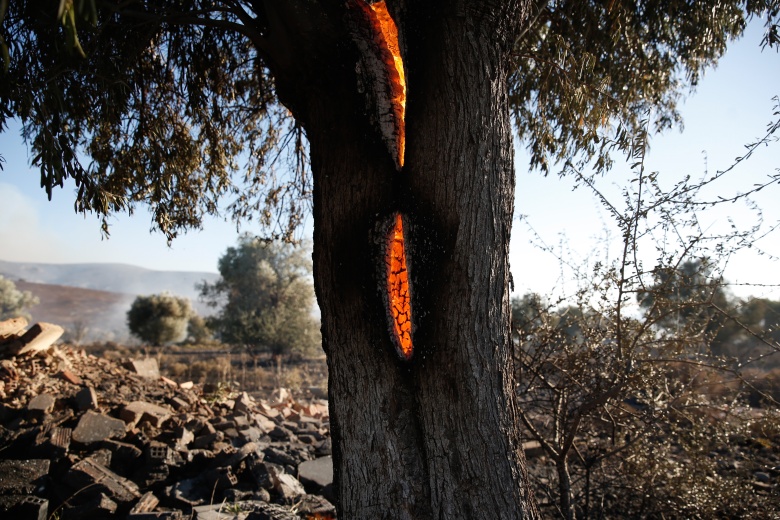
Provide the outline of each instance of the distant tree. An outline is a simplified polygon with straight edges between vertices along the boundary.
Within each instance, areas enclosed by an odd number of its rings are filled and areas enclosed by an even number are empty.
[[[13,282],[0,275],[0,320],[4,320],[16,317],[24,317],[29,319],[31,315],[26,311],[31,307],[39,303],[39,299],[28,291],[19,291]]]
[[[190,318],[187,327],[187,340],[194,343],[202,343],[213,338],[213,333],[206,321],[203,317],[197,314],[193,314]]]
[[[746,316],[748,323],[752,324],[751,332],[758,333],[763,331],[767,335],[766,339],[776,345],[780,345],[780,301],[764,299],[763,298],[751,300],[747,303],[742,310],[741,315]]]
[[[166,293],[147,296],[138,296],[133,303],[127,314],[127,321],[128,327],[132,334],[154,346],[158,346],[183,340],[186,336],[189,322],[194,312],[188,299],[174,296]]]
[[[202,298],[212,307],[221,307],[221,311],[209,322],[223,341],[245,348],[250,351],[259,350],[269,352],[276,356],[295,353],[311,352],[320,344],[319,325],[311,314],[314,298],[314,292],[311,277],[311,261],[306,253],[306,249],[279,242],[261,240],[247,235],[241,236],[237,246],[229,248],[219,261],[220,279],[212,284],[205,282],[200,286]]]
[[[723,281],[720,277],[713,274],[713,267],[707,258],[685,260],[678,266],[657,267],[653,274],[655,284],[643,291],[638,292],[637,298],[640,305],[657,326],[670,330],[677,330],[685,326],[701,336],[701,345],[709,347],[714,354],[724,354],[738,330],[732,325],[727,324],[727,316],[736,314],[736,302],[732,296],[725,291]]]
[[[736,358],[739,362],[747,364],[759,359],[764,368],[780,366],[780,360],[773,358],[767,358],[767,354],[780,350],[780,302],[763,298],[749,298],[744,301],[740,301],[734,304],[736,311],[728,314],[722,327],[715,339],[721,342],[723,353]],[[720,339],[726,337],[726,342]]]

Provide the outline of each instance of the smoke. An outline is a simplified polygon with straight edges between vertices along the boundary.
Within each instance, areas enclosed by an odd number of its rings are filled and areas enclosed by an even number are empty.
[[[8,261],[29,261],[33,259],[51,258],[53,252],[66,248],[66,242],[58,236],[45,230],[41,225],[35,202],[28,198],[16,186],[0,181],[0,259]]]

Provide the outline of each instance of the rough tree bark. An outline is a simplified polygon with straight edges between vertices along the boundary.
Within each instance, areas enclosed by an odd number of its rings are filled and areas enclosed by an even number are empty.
[[[512,136],[507,101],[507,57],[514,34],[523,23],[526,1],[389,2],[389,8],[399,27],[408,82],[405,167],[399,173],[359,90],[358,52],[350,37],[348,6],[339,1],[266,3],[268,54],[280,97],[308,132],[314,181],[314,282],[322,314],[322,334],[330,372],[329,389],[336,483],[340,518],[446,519],[457,518],[511,519],[538,517],[529,492],[515,409],[510,351],[508,250],[514,191]],[[396,210],[405,214],[412,288],[415,354],[410,362],[401,360],[392,345],[381,291],[385,288],[381,273],[385,225]]]

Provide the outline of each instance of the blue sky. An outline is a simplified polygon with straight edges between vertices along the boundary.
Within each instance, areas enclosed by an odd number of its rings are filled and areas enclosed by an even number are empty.
[[[169,248],[162,233],[150,233],[151,219],[145,208],[139,208],[133,216],[119,215],[111,218],[111,237],[107,241],[101,237],[99,219],[73,212],[73,185],[55,191],[51,203],[39,185],[39,172],[29,167],[27,148],[18,133],[18,125],[0,135],[0,152],[7,161],[0,175],[0,259],[9,261],[60,263],[105,262],[125,263],[158,270],[216,271],[217,260],[239,237],[235,224],[217,219],[206,220],[204,228],[179,237]],[[694,93],[681,106],[686,128],[682,133],[675,130],[653,138],[647,164],[649,171],[658,171],[669,185],[686,174],[699,177],[707,167],[712,171],[727,167],[743,152],[745,144],[762,135],[772,117],[773,97],[780,95],[780,53],[760,49],[761,25],[754,22],[741,40],[733,44],[716,69],[707,72]],[[526,156],[518,149],[515,213],[527,216],[521,221],[515,220],[510,255],[516,292],[535,291],[548,293],[553,289],[570,291],[556,259],[529,243],[531,225],[549,245],[565,239],[573,263],[587,263],[595,248],[603,248],[602,256],[613,257],[616,253],[614,241],[610,246],[598,241],[610,230],[609,218],[592,195],[584,190],[572,191],[573,180],[526,172]],[[730,282],[780,284],[780,264],[746,252],[731,259],[725,273]],[[719,188],[726,192],[758,182],[780,167],[780,143],[760,149],[752,159]],[[780,185],[769,187],[757,199],[767,223],[780,222]],[[616,189],[629,177],[629,167],[621,164],[601,184]],[[761,245],[766,250],[780,257],[780,234],[765,238]],[[736,294],[780,295],[767,289],[735,288]],[[730,215],[722,211],[709,217],[714,225],[722,225]],[[243,226],[242,231],[259,232],[258,228]]]

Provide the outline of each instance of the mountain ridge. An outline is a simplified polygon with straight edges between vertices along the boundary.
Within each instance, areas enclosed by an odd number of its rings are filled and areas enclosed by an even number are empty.
[[[199,293],[194,284],[205,281],[212,283],[220,277],[217,273],[185,271],[158,271],[123,263],[81,263],[67,264],[24,262],[13,262],[0,260],[0,275],[14,282],[18,289],[30,292],[39,298],[40,303],[28,310],[35,321],[45,321],[60,324],[73,334],[78,329],[90,331],[86,338],[91,340],[114,339],[125,340],[129,338],[126,322],[126,313],[137,296],[167,292],[180,297],[188,298],[197,312],[203,316],[213,313],[213,309],[198,300]]]
[[[15,282],[24,281],[32,283],[57,285],[132,295],[146,295],[166,292],[188,298],[195,303],[199,293],[194,284],[205,281],[212,283],[220,277],[217,273],[192,271],[164,271],[148,269],[130,264],[118,263],[75,263],[69,264],[26,262],[13,262],[0,260],[0,275]]]

